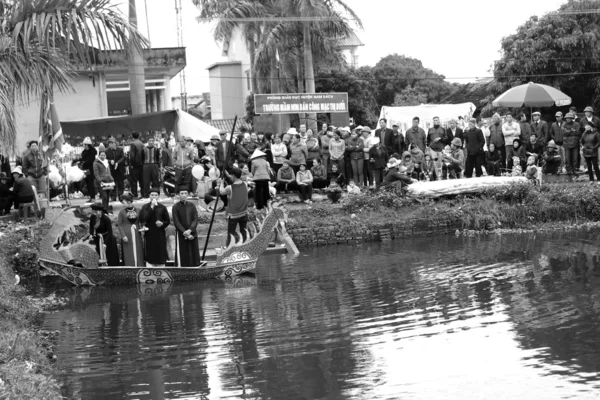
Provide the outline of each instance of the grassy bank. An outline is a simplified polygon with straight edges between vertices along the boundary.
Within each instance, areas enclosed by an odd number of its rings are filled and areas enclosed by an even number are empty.
[[[47,224],[41,223],[31,226],[10,223],[0,226],[2,247],[0,245],[0,318],[2,322],[0,326],[0,399],[61,399],[58,383],[51,377],[51,361],[53,357],[51,350],[51,333],[39,331],[39,316],[47,304],[28,296],[25,288],[15,285],[15,268],[19,269],[21,274],[35,276],[34,264],[37,260],[37,243],[47,228]]]
[[[497,189],[489,189],[480,195],[458,196],[433,200],[420,200],[401,198],[392,193],[384,192],[376,194],[363,193],[358,195],[350,195],[341,200],[340,204],[322,203],[314,203],[311,209],[306,208],[295,208],[289,212],[289,228],[309,228],[329,226],[346,226],[348,230],[355,226],[381,226],[391,222],[396,223],[405,220],[455,220],[463,230],[526,229],[532,229],[550,224],[580,224],[600,220],[600,186],[585,184],[551,184],[540,187],[524,183]]]

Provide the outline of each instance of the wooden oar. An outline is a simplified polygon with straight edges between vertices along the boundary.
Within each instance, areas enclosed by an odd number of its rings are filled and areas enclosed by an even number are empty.
[[[218,205],[218,202],[220,198],[220,185],[217,185],[216,190],[216,198],[211,219],[208,230],[204,247],[201,261],[204,261],[211,232]],[[221,169],[220,177],[223,179],[225,178],[224,173],[225,169],[228,164],[229,158],[232,152],[233,144],[233,136],[238,118],[236,114],[230,135],[228,148],[227,153],[225,156],[225,161]]]
[[[135,224],[131,226],[131,229],[132,243],[134,258],[134,263],[136,267],[138,266],[137,253],[136,233],[136,226]]]

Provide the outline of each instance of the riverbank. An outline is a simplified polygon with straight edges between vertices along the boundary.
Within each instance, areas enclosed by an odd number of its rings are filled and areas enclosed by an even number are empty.
[[[58,302],[54,297],[41,301],[29,296],[25,288],[16,284],[14,269],[19,268],[22,275],[34,278],[36,274],[37,252],[37,243],[49,225],[42,222],[34,225],[27,225],[15,223],[1,224],[0,231],[2,245],[0,249],[0,318],[2,322],[0,329],[0,399],[61,399],[59,386],[52,376],[52,361],[54,357],[52,350],[53,333],[39,330],[39,318],[42,312]]]
[[[375,194],[365,193],[345,196],[338,205],[326,202],[290,207],[289,214],[288,231],[298,247],[340,244],[354,244],[366,241],[375,241],[406,237],[453,233],[465,231],[530,230],[550,227],[578,226],[600,220],[600,186],[587,183],[550,184],[539,187],[524,182],[506,187],[489,189],[480,195],[458,196],[433,200],[401,198],[392,193],[382,192]]]

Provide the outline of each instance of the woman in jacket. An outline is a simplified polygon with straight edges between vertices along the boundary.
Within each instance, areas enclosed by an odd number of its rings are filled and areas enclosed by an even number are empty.
[[[114,180],[110,172],[108,160],[107,161],[104,147],[101,143],[99,147],[98,156],[93,164],[93,175],[97,184],[97,187],[100,192],[103,207],[107,210],[109,209],[109,201],[110,193],[114,187]],[[110,183],[113,183],[112,188],[110,187]]]
[[[95,180],[93,168],[94,161],[95,161],[97,156],[97,152],[90,138],[86,137],[83,142],[84,150],[83,150],[79,159],[74,162],[81,162],[81,169],[87,173],[85,180],[88,194],[92,203],[95,199],[96,193],[95,184]]]
[[[278,192],[286,192],[296,189],[296,177],[294,172],[290,165],[289,160],[284,160],[282,166],[278,171],[277,176],[275,188],[276,188]]]
[[[375,187],[377,191],[380,187],[384,177],[383,172],[385,168],[388,161],[388,155],[386,149],[382,146],[378,137],[374,137],[370,140],[373,145],[369,150],[369,161],[370,167],[372,174]]]
[[[110,266],[117,266],[121,265],[119,258],[119,254],[116,239],[113,234],[111,221],[104,206],[98,203],[95,203],[91,206],[93,213],[90,219],[90,227],[89,231],[90,235],[93,240],[100,258],[100,262]]]
[[[501,174],[500,170],[501,166],[502,155],[500,151],[496,147],[494,143],[490,143],[485,158],[485,168],[488,176],[500,176]]]
[[[299,167],[299,170],[296,175],[296,180],[299,190],[299,196],[301,201],[307,204],[312,204],[312,187],[313,177],[310,170],[307,170],[305,164],[301,164]]]
[[[273,163],[272,165],[275,175],[276,175],[279,170],[282,166],[284,161],[287,157],[288,153],[287,152],[287,147],[283,142],[282,144],[281,135],[276,135],[274,138],[274,142],[271,146],[271,150],[273,159]]]
[[[271,179],[270,172],[270,166],[266,159],[266,154],[258,149],[254,151],[254,152],[251,158],[252,165],[251,169],[252,179],[255,184],[254,193],[254,200],[256,209],[260,210],[264,208],[270,198],[269,187],[269,183]]]
[[[568,112],[565,117],[566,121],[563,125],[563,136],[565,155],[565,162],[567,173],[570,175],[579,169],[578,161],[580,145],[580,139],[581,135],[579,123],[574,122],[575,116],[572,112]]]
[[[362,139],[358,137],[358,133],[354,130],[351,134],[350,138],[347,139],[346,144],[346,153],[349,154],[350,161],[352,168],[353,179],[358,185],[362,186],[364,179],[364,154],[363,156],[364,143]]]
[[[345,186],[346,178],[343,173],[338,166],[339,165],[334,163],[331,166],[330,172],[329,172],[327,177],[330,183],[330,185],[335,184],[343,188]]]
[[[142,237],[140,229],[139,211],[133,206],[133,198],[131,194],[125,193],[122,198],[125,207],[118,213],[117,224],[121,237],[122,258],[124,266],[130,266],[141,267],[145,266],[144,257],[144,253]]]
[[[329,182],[327,179],[327,173],[324,167],[321,162],[318,158],[313,160],[312,165],[311,171],[313,178],[313,188],[317,189],[321,189],[327,187]]]
[[[297,173],[301,164],[305,165],[308,157],[308,153],[306,145],[302,144],[299,133],[292,135],[292,141],[290,145],[290,164],[295,173]]]
[[[598,163],[598,148],[600,148],[600,135],[594,122],[590,121],[587,121],[585,126],[583,135],[581,139],[581,143],[583,148],[583,154],[587,167],[590,181],[594,182],[594,172],[597,180],[600,181],[600,169]]]
[[[514,156],[509,161],[508,169],[512,171],[514,164],[513,158],[519,158],[519,164],[522,171],[526,171],[527,163],[528,156],[526,152],[525,148],[522,144],[520,139],[514,139],[512,147]]]
[[[329,147],[330,161],[332,165],[335,164],[337,165],[339,172],[343,173],[345,170],[345,163],[344,159],[345,151],[345,142],[342,138],[342,133],[337,129],[333,134],[332,138],[329,141]]]

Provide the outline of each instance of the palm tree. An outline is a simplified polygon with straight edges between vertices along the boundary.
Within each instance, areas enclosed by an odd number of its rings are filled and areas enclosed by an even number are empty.
[[[0,0],[0,18],[4,21],[0,25],[0,76],[2,80],[0,84],[0,140],[14,151],[16,133],[15,118],[15,102],[27,102],[45,92],[51,92],[55,88],[61,91],[66,91],[72,88],[72,75],[75,71],[75,67],[90,67],[97,62],[98,52],[107,50],[126,49],[130,47],[140,49],[148,43],[109,0],[53,0],[49,1],[29,0]]]

